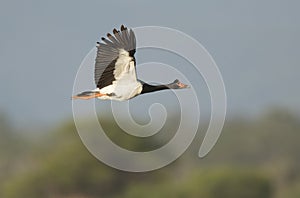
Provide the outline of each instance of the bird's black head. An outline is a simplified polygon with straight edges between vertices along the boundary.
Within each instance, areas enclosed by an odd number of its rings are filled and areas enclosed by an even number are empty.
[[[167,85],[169,88],[170,89],[179,89],[188,88],[189,86],[180,82],[177,78],[174,82]]]

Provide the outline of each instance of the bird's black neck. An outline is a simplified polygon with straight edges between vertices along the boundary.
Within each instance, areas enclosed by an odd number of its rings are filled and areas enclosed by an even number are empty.
[[[153,92],[166,89],[171,89],[166,85],[152,85],[145,83],[143,83],[143,86],[141,94],[150,93],[148,92]]]

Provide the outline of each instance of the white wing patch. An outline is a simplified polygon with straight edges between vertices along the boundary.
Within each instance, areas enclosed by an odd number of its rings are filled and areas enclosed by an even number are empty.
[[[137,80],[136,75],[135,64],[132,57],[130,57],[128,52],[123,49],[119,49],[119,56],[115,64],[114,76],[116,80],[110,85],[105,87],[100,90],[100,93],[107,94],[115,93],[111,96],[105,96],[99,98],[101,99],[106,99],[123,100],[127,100],[141,93],[142,89],[142,84],[138,81]]]
[[[132,61],[132,57],[130,57],[128,52],[123,49],[120,49],[119,52],[119,56],[115,64],[114,76],[117,81],[121,75],[122,77],[122,74],[128,72],[129,66],[130,61]]]

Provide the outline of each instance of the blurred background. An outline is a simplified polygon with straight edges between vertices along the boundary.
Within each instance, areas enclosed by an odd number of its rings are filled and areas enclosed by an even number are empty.
[[[299,50],[300,40],[299,1],[260,1],[256,0],[200,1],[176,2],[172,1],[139,1],[135,0],[119,1],[10,1],[0,0],[0,91],[0,197],[6,198],[25,197],[91,198],[102,197],[124,198],[147,197],[196,197],[217,198],[250,197],[267,198],[300,197],[300,164],[299,145],[300,133]],[[212,151],[203,160],[197,157],[198,150],[208,124],[209,112],[209,97],[204,80],[189,79],[199,84],[198,88],[203,95],[199,102],[203,112],[197,136],[184,155],[170,165],[159,170],[145,173],[130,173],[116,170],[105,165],[92,156],[81,142],[74,125],[70,98],[77,69],[85,56],[103,35],[122,24],[132,27],[149,25],[164,26],[180,30],[196,39],[210,52],[220,69],[226,88],[228,100],[227,118],[222,134]],[[116,143],[131,150],[144,151],[158,147],[168,141],[173,135],[172,130],[180,115],[177,102],[170,91],[135,98],[129,103],[133,116],[139,124],[149,122],[148,107],[154,102],[165,103],[169,109],[167,122],[158,135],[149,139],[137,138],[127,135],[115,123],[110,110],[110,101],[97,101],[99,120],[106,129],[107,135]],[[142,50],[135,55],[139,64],[148,61],[159,61],[174,65],[185,62],[178,59],[171,59],[171,54]]]

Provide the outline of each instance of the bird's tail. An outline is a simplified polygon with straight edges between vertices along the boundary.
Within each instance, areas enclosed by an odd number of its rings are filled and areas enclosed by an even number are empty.
[[[82,92],[72,97],[72,99],[89,99],[99,97],[100,92],[99,94],[99,92],[91,91],[86,91]]]

